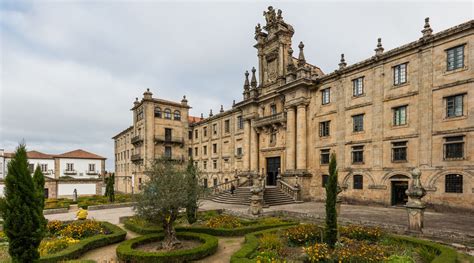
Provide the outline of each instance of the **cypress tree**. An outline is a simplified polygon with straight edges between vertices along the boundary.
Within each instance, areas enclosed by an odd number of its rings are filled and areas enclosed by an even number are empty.
[[[335,154],[333,152],[329,165],[329,176],[328,181],[326,185],[326,221],[325,238],[326,242],[332,249],[337,241],[337,220],[336,205],[338,176],[337,169],[337,163]]]
[[[188,164],[186,171],[186,178],[188,197],[186,208],[187,220],[190,225],[197,221],[198,199],[199,194],[199,190],[198,177],[197,170],[193,163],[195,162],[191,159]]]
[[[43,225],[45,221],[42,211],[40,201],[38,197],[38,192],[28,167],[28,163],[26,149],[25,145],[20,144],[16,151],[14,156],[8,165],[8,174],[5,180],[5,204],[3,213],[4,219],[4,230],[9,240],[9,253],[13,262],[37,262],[39,258],[38,248],[44,233]]]
[[[33,177],[33,182],[35,186],[37,197],[37,207],[39,216],[42,221],[40,225],[42,233],[41,238],[44,236],[46,229],[47,221],[44,217],[43,210],[44,210],[45,202],[44,188],[45,184],[45,179],[39,165],[38,165],[35,170]]]
[[[112,173],[108,180],[109,188],[108,195],[109,193],[109,202],[114,202],[115,200],[114,183],[115,185],[115,175],[116,174]]]

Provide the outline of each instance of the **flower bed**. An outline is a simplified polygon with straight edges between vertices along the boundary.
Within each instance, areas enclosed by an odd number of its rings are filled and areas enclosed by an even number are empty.
[[[94,206],[108,204],[112,204],[112,203],[109,202],[108,197],[100,195],[96,195],[92,196],[84,196],[78,197],[78,201],[77,202],[78,206],[83,208],[86,209],[90,206]],[[133,202],[132,201],[132,196],[129,194],[115,194],[115,200],[113,204]]]
[[[217,250],[218,244],[218,239],[210,235],[200,233],[178,232],[177,235],[178,239],[189,240],[198,240],[204,243],[199,246],[191,249],[170,251],[168,252],[149,252],[137,250],[135,249],[137,246],[162,240],[164,237],[162,233],[150,234],[125,241],[117,247],[117,256],[119,260],[132,263],[139,262],[184,262],[201,259],[212,254]]]
[[[71,203],[73,203],[72,199],[60,198],[57,199],[51,198],[45,200],[45,210],[53,209],[57,209],[64,208],[69,209]]]

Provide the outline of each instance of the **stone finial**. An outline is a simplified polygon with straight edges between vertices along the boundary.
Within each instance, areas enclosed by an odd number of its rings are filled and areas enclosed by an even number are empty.
[[[200,119],[203,120],[204,119],[203,114],[202,112],[200,115]]]
[[[302,41],[301,41],[298,46],[299,48],[298,65],[299,67],[300,65],[300,67],[305,65],[306,63],[306,62],[303,50],[304,49],[304,45]]]
[[[257,86],[257,82],[255,72],[256,74],[256,70],[255,67],[252,67],[252,71],[251,69],[252,73],[251,81],[250,83],[252,88],[256,88]]]
[[[139,104],[140,102],[139,103],[138,97],[136,97],[134,103],[135,106]]]
[[[183,95],[183,99],[181,101],[182,104],[187,104],[188,100],[187,100],[185,95]]]
[[[249,73],[247,70],[245,73],[244,89],[244,90],[248,90],[250,89],[249,78],[248,79],[249,75]]]
[[[152,93],[148,87],[147,89],[143,94],[144,98],[147,99],[151,99],[152,97]]]
[[[384,49],[382,45],[381,38],[378,38],[377,48],[373,50],[376,52],[376,55],[381,55],[383,53]]]
[[[429,21],[429,17],[426,17],[425,20],[424,28],[421,32],[423,33],[423,37],[427,37],[431,36],[433,31],[430,25]]]
[[[347,66],[347,62],[346,64],[344,54],[341,54],[340,62],[339,65],[339,69],[343,69]]]
[[[223,105],[221,105],[220,109],[220,113],[223,113],[224,111]]]
[[[213,115],[212,109],[210,109],[209,117],[212,117]]]
[[[233,104],[231,105],[235,106],[235,102],[236,104],[235,100],[233,100]]]

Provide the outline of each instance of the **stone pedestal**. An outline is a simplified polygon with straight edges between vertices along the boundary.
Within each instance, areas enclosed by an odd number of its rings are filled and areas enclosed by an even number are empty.
[[[262,177],[260,177],[258,173],[252,175],[252,180],[253,184],[251,190],[250,190],[252,195],[250,199],[249,215],[250,214],[254,216],[259,216],[263,211],[263,192],[264,190],[262,182]]]
[[[408,224],[407,233],[422,233],[423,224],[424,218],[424,211],[426,207],[424,202],[420,199],[426,195],[426,190],[422,187],[420,179],[421,173],[419,169],[416,168],[411,172],[412,176],[412,181],[410,187],[405,191],[408,196],[408,201],[406,205],[408,216]]]

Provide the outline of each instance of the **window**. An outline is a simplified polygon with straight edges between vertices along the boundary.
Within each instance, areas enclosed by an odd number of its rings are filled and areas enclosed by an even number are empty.
[[[459,94],[461,95],[456,95],[447,97],[445,98],[446,102],[446,116],[447,118],[463,116],[463,100],[464,94]]]
[[[447,137],[445,138],[444,151],[444,158],[447,159],[462,159],[464,156],[464,136],[454,136],[452,137]]]
[[[217,160],[213,160],[213,169],[216,170],[217,168]]]
[[[407,142],[405,141],[401,142],[393,142],[392,145],[392,161],[394,162],[407,161]]]
[[[327,175],[322,175],[322,187],[326,187],[328,180],[329,176]]]
[[[363,158],[363,150],[364,146],[353,146],[352,149],[352,163],[355,164],[359,163],[363,163],[364,159]]]
[[[191,140],[192,140],[192,131],[188,131],[188,139]]]
[[[407,63],[403,63],[405,64],[401,64],[394,67],[394,85],[399,85],[403,84],[407,82]]]
[[[206,178],[203,179],[203,184],[204,188],[208,188],[208,179]]]
[[[143,107],[141,107],[137,109],[136,114],[137,121],[141,120],[141,118],[142,120],[144,115],[143,111]]]
[[[172,158],[172,148],[169,146],[165,146],[165,150],[164,154],[165,152],[165,157],[168,158]]]
[[[195,133],[195,139],[198,139],[198,131],[196,128]]]
[[[167,119],[171,119],[171,110],[169,109],[165,109],[164,112],[164,118]]]
[[[207,137],[207,127],[203,127],[203,137]]]
[[[321,137],[325,137],[330,135],[330,121],[319,122],[319,136]]]
[[[447,174],[445,180],[445,192],[448,193],[463,193],[463,176],[459,174]]]
[[[95,171],[95,164],[89,164],[89,171],[92,171],[90,172]]]
[[[198,147],[195,147],[194,150],[196,158],[198,155]]]
[[[446,50],[447,54],[447,71],[451,71],[459,68],[463,68],[464,66],[464,45],[462,45]]]
[[[46,164],[41,164],[40,167],[41,167],[41,171],[43,172],[47,172],[48,168],[48,165]],[[0,168],[1,170],[1,166]]]
[[[206,170],[207,170],[207,161],[203,161],[203,169]]]
[[[363,77],[359,77],[359,78],[352,80],[353,84],[353,96],[359,96],[363,95],[364,91],[363,90]]]
[[[162,118],[162,112],[160,107],[156,107],[154,111],[154,117],[158,118]]]
[[[237,157],[238,156],[242,156],[243,152],[242,153],[242,148],[240,147],[239,146],[236,150]]]
[[[229,133],[230,131],[230,120],[225,120],[224,125],[225,123],[224,127],[225,125],[225,133]]]
[[[353,132],[360,132],[364,130],[363,125],[363,120],[364,114],[358,114],[360,115],[356,115],[352,116],[353,120]]]
[[[138,189],[141,190],[142,188],[142,178],[138,178],[138,182],[139,180],[138,185]]]
[[[74,171],[74,164],[72,163],[67,163],[66,166],[66,171]]]
[[[207,155],[207,146],[203,146],[203,155]]]
[[[191,157],[192,157],[192,148],[188,148],[188,156]]]
[[[320,163],[323,164],[329,164],[330,158],[330,149],[322,149],[320,152]]]
[[[213,124],[213,134],[216,135],[217,135],[217,124]]]
[[[217,178],[213,178],[213,185],[216,186],[218,185],[218,181]]]
[[[393,125],[396,126],[406,125],[407,124],[407,120],[406,116],[407,112],[407,106],[401,106],[393,108]]]
[[[171,141],[172,139],[172,129],[168,128],[165,128],[165,141]]]
[[[354,175],[353,178],[353,189],[363,189],[363,176],[361,175]]]
[[[321,90],[322,102],[323,105],[331,103],[330,102],[330,88],[326,88],[326,89]]]
[[[271,104],[273,105],[270,105],[270,114],[273,115],[277,113],[277,109],[275,104]]]
[[[213,153],[217,153],[217,144],[213,144]]]
[[[181,119],[181,115],[180,111],[176,110],[175,112],[174,110],[174,120],[176,120],[180,121]]]
[[[244,124],[242,116],[238,116],[237,118],[238,128],[239,130],[244,128]]]

